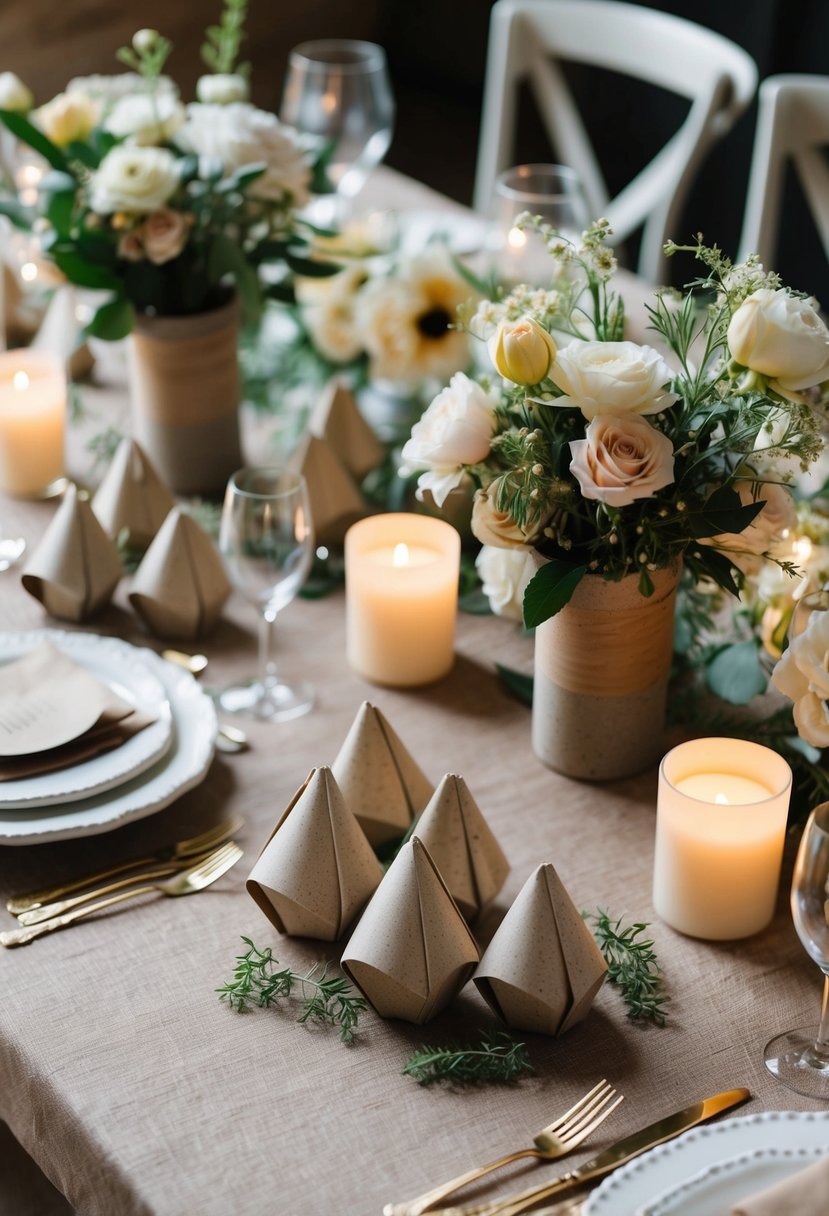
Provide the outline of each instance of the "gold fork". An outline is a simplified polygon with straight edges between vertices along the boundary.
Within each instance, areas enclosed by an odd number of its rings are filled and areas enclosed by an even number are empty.
[[[226,840],[243,826],[243,820],[234,818],[218,825],[197,836],[166,846],[147,856],[130,860],[100,872],[45,889],[11,898],[6,903],[7,910],[16,916],[82,889],[142,866],[149,866],[165,862],[195,858]]]
[[[159,892],[167,896],[184,896],[201,891],[219,878],[243,856],[243,850],[233,842],[229,842],[189,869],[162,880],[131,888],[90,904],[86,904],[36,925],[21,929],[0,933],[0,946],[11,947],[23,945],[42,935],[64,927],[81,918],[133,897]]]
[[[540,1160],[554,1160],[564,1155],[584,1141],[610,1114],[624,1100],[622,1095],[616,1096],[616,1091],[603,1079],[563,1115],[541,1130],[534,1138],[534,1147],[518,1150],[486,1165],[471,1170],[413,1200],[403,1203],[386,1205],[383,1210],[385,1216],[418,1216],[457,1190],[487,1174],[520,1159],[534,1157]]]

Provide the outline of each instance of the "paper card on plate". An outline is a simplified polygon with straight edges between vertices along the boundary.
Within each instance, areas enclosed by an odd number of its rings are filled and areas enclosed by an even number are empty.
[[[92,500],[92,509],[106,532],[114,539],[126,528],[129,533],[129,544],[139,549],[146,549],[156,535],[175,502],[141,447],[133,440],[124,438],[119,446],[103,480]]]
[[[348,805],[352,810],[371,844],[375,847],[404,834],[415,817],[431,798],[434,788],[411,756],[382,712],[368,702],[363,702],[332,766],[332,770]]]
[[[385,453],[383,445],[361,413],[353,393],[333,378],[326,387],[311,414],[310,429],[312,433],[325,441],[344,466],[358,482],[381,463]]]
[[[271,922],[283,933],[332,941],[343,935],[377,888],[384,874],[381,866],[341,793],[329,767],[314,769],[279,821],[247,880],[247,890]]]
[[[151,631],[162,637],[189,639],[203,636],[215,625],[231,590],[222,562],[210,537],[191,517],[176,506],[168,515],[135,574],[129,601]]]
[[[327,441],[310,433],[298,450],[292,464],[306,479],[311,514],[317,543],[336,545],[342,544],[346,532],[353,523],[372,512],[354,480]]]
[[[114,543],[101,527],[87,500],[79,497],[76,485],[70,485],[42,540],[26,565],[21,580],[25,589],[42,603],[53,616],[76,622],[83,620],[108,602],[123,572]]]
[[[590,931],[566,891],[552,864],[541,864],[523,886],[482,957],[473,980],[484,998],[511,1028],[555,1035],[562,1034],[585,1016],[604,979],[608,967]]]
[[[510,867],[502,850],[462,777],[447,773],[417,821],[416,832],[428,851],[462,913],[468,919],[474,918],[490,904],[504,883]]]
[[[394,1017],[420,1024],[426,1022],[454,998],[472,974],[479,957],[478,947],[423,843],[415,836],[401,849],[367,907],[343,953],[341,966],[382,1017]]]

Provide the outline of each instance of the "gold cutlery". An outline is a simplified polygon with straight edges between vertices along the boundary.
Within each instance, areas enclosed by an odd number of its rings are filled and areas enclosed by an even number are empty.
[[[250,746],[246,733],[237,727],[227,724],[220,724],[215,741],[217,750],[227,753],[235,753],[248,750]]]
[[[133,859],[99,872],[55,886],[8,899],[6,909],[16,915],[62,898],[75,892],[140,867],[183,859],[191,860],[222,843],[242,827],[244,820],[234,817],[196,836],[166,846],[146,856]]]
[[[158,892],[166,896],[177,897],[197,893],[213,883],[235,864],[243,855],[242,849],[233,842],[223,845],[194,866],[163,880],[159,880],[126,890],[89,904],[85,904],[44,922],[26,928],[0,933],[0,945],[10,948],[26,944],[40,936],[65,927],[84,917],[131,898]]]
[[[173,649],[165,649],[162,653],[162,658],[177,665],[188,671],[194,676],[198,675],[205,670],[208,664],[208,658],[203,654],[190,654]]]
[[[421,1216],[426,1210],[456,1191],[489,1173],[523,1158],[534,1157],[540,1160],[554,1160],[564,1155],[583,1142],[609,1115],[624,1100],[621,1095],[612,1101],[617,1092],[603,1079],[563,1115],[541,1130],[534,1138],[534,1147],[520,1149],[481,1167],[475,1168],[409,1202],[385,1205],[384,1216]]]
[[[749,1089],[739,1088],[715,1095],[664,1118],[621,1140],[574,1170],[568,1171],[551,1182],[530,1188],[508,1198],[480,1205],[434,1209],[433,1216],[518,1216],[543,1201],[602,1177],[638,1155],[721,1113],[750,1098]]]

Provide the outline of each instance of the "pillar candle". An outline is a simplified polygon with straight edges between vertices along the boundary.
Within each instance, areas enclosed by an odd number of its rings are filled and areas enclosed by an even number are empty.
[[[461,537],[452,526],[438,519],[413,514],[393,513],[366,518],[351,527],[345,537],[347,646],[347,658],[354,670],[373,682],[399,688],[428,684],[445,676],[453,665]]]
[[[772,919],[776,901],[791,785],[791,769],[778,753],[752,742],[730,738],[696,739],[678,746],[663,758],[659,776],[653,898],[656,913],[672,927],[690,936],[711,940],[739,939],[761,931]]]
[[[0,352],[0,490],[17,497],[40,497],[54,491],[62,482],[64,471],[64,437],[67,393],[64,368],[60,360],[49,352],[23,349]]]

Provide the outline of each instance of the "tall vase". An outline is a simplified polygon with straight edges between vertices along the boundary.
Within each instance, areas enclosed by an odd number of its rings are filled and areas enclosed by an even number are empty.
[[[133,435],[147,453],[168,489],[179,495],[221,494],[231,474],[242,466],[239,426],[240,377],[238,363],[239,306],[235,296],[224,305],[211,311],[188,316],[137,316],[129,347],[129,364]]]
[[[674,613],[679,566],[653,572],[654,593],[645,599],[638,591],[638,574],[611,583],[596,575],[585,575],[570,601],[559,613],[536,629],[532,736],[534,752],[545,765],[565,775],[586,780],[605,780],[631,776],[653,765],[662,754],[665,707],[673,644]]]

